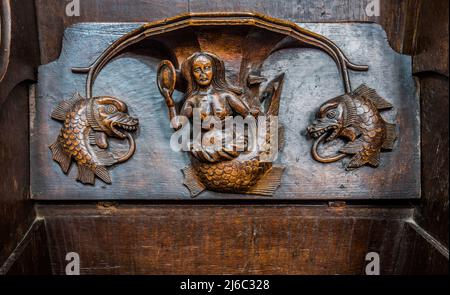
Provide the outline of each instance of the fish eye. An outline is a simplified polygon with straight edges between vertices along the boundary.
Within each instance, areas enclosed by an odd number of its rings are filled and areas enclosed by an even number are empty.
[[[117,110],[116,106],[112,105],[107,105],[105,108],[105,112],[107,113],[111,113],[109,114],[117,112]]]
[[[326,116],[330,119],[331,119],[335,118],[336,114],[337,113],[333,110],[329,111],[328,111]]]

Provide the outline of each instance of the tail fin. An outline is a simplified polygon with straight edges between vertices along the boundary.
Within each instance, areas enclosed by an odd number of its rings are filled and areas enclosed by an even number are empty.
[[[381,110],[385,109],[389,109],[393,107],[391,103],[390,103],[380,96],[379,95],[374,89],[368,87],[364,84],[363,84],[353,91],[353,95],[356,96],[365,96],[370,100],[371,100],[377,109]]]
[[[84,100],[84,98],[80,96],[78,92],[76,93],[75,93],[71,99],[61,101],[58,105],[54,110],[51,115],[52,118],[57,120],[64,121],[67,113],[71,110],[76,103],[82,100]]]
[[[49,146],[50,149],[52,153],[52,159],[57,162],[60,166],[63,172],[67,174],[71,165],[71,156],[66,153],[63,149],[60,142],[59,143],[58,138],[53,144]]]
[[[393,148],[394,143],[397,137],[396,130],[396,126],[395,124],[385,123],[386,125],[386,137],[383,143],[382,148],[388,150],[392,150]]]
[[[111,184],[111,178],[109,173],[107,169],[103,166],[97,166],[95,170],[95,175],[96,175],[103,181],[108,184]]]
[[[203,184],[198,178],[194,170],[191,166],[188,166],[184,168],[183,167],[182,171],[184,175],[184,182],[183,184],[189,189],[192,198],[196,197],[198,195],[206,189],[206,188]]]
[[[79,164],[77,165],[78,169],[78,173],[76,179],[84,184],[90,184],[94,185],[95,183],[95,175],[91,168],[85,165]]]
[[[283,174],[284,168],[280,166],[274,166],[270,169],[266,173],[255,185],[245,192],[246,194],[250,194],[266,196],[273,196],[276,189],[280,186],[282,174]]]

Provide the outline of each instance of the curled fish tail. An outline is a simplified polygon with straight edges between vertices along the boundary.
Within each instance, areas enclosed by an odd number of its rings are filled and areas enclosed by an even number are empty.
[[[56,161],[60,166],[63,172],[67,174],[70,168],[71,164],[71,155],[68,155],[64,150],[61,144],[58,139],[53,144],[49,146],[50,149],[52,153],[52,159]]]
[[[78,173],[76,179],[78,181],[79,181],[84,184],[90,184],[94,185],[95,183],[95,175],[91,168],[88,166],[81,164],[77,164],[78,169]]]

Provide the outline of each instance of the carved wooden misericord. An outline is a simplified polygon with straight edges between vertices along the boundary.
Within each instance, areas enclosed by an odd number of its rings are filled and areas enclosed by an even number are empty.
[[[179,169],[183,178],[178,180],[188,189],[190,197],[195,197],[206,191],[271,197],[283,182],[283,176],[286,172],[286,161],[278,161],[276,155],[284,153],[283,148],[292,138],[292,131],[312,142],[308,148],[301,144],[298,148],[306,151],[313,160],[322,163],[333,163],[349,157],[349,161],[343,162],[343,167],[350,172],[365,165],[377,167],[383,162],[380,152],[392,150],[398,137],[398,126],[391,120],[384,120],[381,111],[393,109],[393,105],[370,87],[371,82],[358,79],[359,87],[352,89],[349,71],[361,72],[368,71],[370,67],[352,63],[340,47],[326,37],[303,28],[296,24],[254,13],[192,13],[142,25],[107,45],[88,67],[73,67],[71,72],[86,75],[84,97],[78,94],[69,100],[61,101],[51,115],[53,119],[64,122],[60,132],[50,147],[53,159],[59,163],[63,172],[68,173],[72,160],[78,165],[77,180],[84,184],[94,184],[95,176],[108,184],[113,182],[107,167],[133,159],[133,153],[150,142],[138,142],[143,133],[157,127],[150,126],[147,119],[141,120],[142,112],[135,117],[136,109],[146,105],[146,100],[140,100],[140,105],[105,91],[94,93],[94,84],[104,68],[128,52],[143,52],[160,60],[155,79],[146,82],[146,87],[158,89],[166,106],[164,110],[166,123],[172,127],[174,133],[166,132],[165,141],[157,140],[161,148],[171,149],[173,135],[182,134],[185,125],[193,125],[188,130],[189,140],[183,143],[183,151],[188,153],[189,165]],[[280,112],[280,106],[286,101],[295,100],[296,92],[283,93],[289,73],[275,68],[267,75],[269,58],[293,48],[314,48],[326,53],[334,62],[342,81],[343,94],[323,103],[314,103],[314,96],[308,104],[316,105],[316,113],[311,112],[308,119],[303,114],[302,122],[310,121],[310,125],[301,130],[290,120],[284,120],[285,112]],[[225,127],[229,121],[237,118],[250,119],[243,130],[235,129],[230,133]],[[128,150],[115,151],[115,145],[110,145],[108,140],[128,142]],[[298,190],[290,184],[295,180],[290,163],[289,191]],[[200,123],[200,137],[192,137],[196,121]],[[150,164],[140,160],[138,172]],[[120,165],[133,170],[133,164]],[[323,166],[324,175],[331,172]],[[333,147],[337,154],[329,155]],[[128,84],[127,89],[133,89],[133,84]],[[178,181],[171,177],[167,182]],[[143,182],[136,179],[139,187]],[[167,168],[172,162],[165,162]],[[297,164],[302,166],[302,158]],[[385,169],[388,164],[378,169]]]

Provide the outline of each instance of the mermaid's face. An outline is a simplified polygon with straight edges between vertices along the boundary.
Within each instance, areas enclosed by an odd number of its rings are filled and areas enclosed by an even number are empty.
[[[197,84],[201,86],[206,87],[210,85],[213,77],[213,72],[212,61],[207,56],[201,55],[200,55],[193,60],[192,69],[192,73]]]

